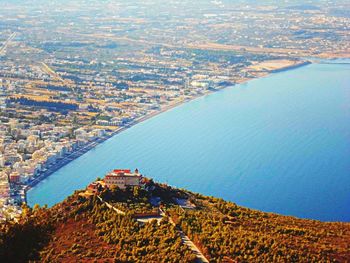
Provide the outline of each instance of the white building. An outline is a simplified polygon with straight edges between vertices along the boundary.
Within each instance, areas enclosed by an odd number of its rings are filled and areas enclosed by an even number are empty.
[[[138,171],[137,168],[133,174],[130,170],[126,170],[116,169],[118,170],[114,170],[105,176],[104,181],[107,187],[116,186],[117,186],[122,189],[124,189],[127,187],[140,186],[140,183],[142,176]]]

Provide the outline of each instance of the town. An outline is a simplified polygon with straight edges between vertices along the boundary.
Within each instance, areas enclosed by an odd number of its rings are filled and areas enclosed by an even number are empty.
[[[236,84],[279,71],[305,65],[323,58],[341,58],[350,55],[350,19],[344,10],[350,10],[349,1],[325,2],[313,5],[292,5],[285,0],[275,5],[272,0],[256,6],[228,1],[204,1],[200,8],[190,1],[173,1],[165,7],[156,0],[141,2],[129,1],[107,1],[103,4],[98,1],[65,1],[39,4],[9,2],[0,4],[0,212],[0,219],[4,220],[17,217],[21,210],[20,205],[26,201],[26,191],[63,166],[105,140],[144,120],[187,101]]]

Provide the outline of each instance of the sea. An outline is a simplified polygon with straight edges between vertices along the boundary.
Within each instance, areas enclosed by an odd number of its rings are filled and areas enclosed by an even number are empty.
[[[238,85],[232,86],[186,103],[138,124],[113,137],[57,171],[30,190],[27,196],[29,205],[39,204],[51,206],[63,200],[76,190],[85,188],[90,182],[116,168],[138,168],[142,174],[157,181],[203,194],[222,198],[248,208],[305,218],[326,221],[350,221],[350,60],[323,61],[288,71],[276,73]]]

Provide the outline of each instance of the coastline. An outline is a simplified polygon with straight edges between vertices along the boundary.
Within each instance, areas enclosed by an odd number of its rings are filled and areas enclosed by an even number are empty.
[[[347,220],[346,207],[346,186],[340,182],[346,181],[346,169],[339,169],[337,163],[328,163],[321,169],[313,164],[325,158],[339,161],[340,167],[347,167],[346,156],[346,139],[341,134],[348,125],[341,107],[346,101],[346,97],[340,96],[346,92],[348,73],[348,67],[319,63],[315,62],[311,65],[279,74],[274,74],[223,90],[215,94],[195,100],[155,118],[145,122],[97,147],[68,165],[28,192],[28,204],[33,207],[35,204],[52,206],[63,200],[77,189],[83,189],[100,174],[105,175],[114,168],[133,167],[141,168],[144,175],[151,175],[159,182],[165,182],[173,186],[184,187],[201,194],[212,195],[235,202],[246,207],[283,214],[328,221]],[[313,191],[315,185],[320,189],[327,189],[331,192],[338,193],[336,199],[327,199],[327,193]],[[320,125],[325,125],[341,136],[335,138],[325,130],[319,130]],[[316,150],[312,158],[294,157]],[[258,191],[251,195],[251,188],[256,186]],[[345,125],[337,125],[337,121],[342,119]],[[298,190],[287,191],[291,185]],[[329,185],[333,178],[338,178],[334,184]],[[310,118],[322,114],[325,118]],[[320,198],[325,200],[321,204],[317,205]],[[305,108],[311,109],[304,116]],[[315,96],[312,101],[308,100],[309,96]],[[307,200],[299,204],[300,198]],[[315,126],[308,125],[317,121]],[[286,176],[282,181],[281,174]],[[179,98],[171,103],[178,102]]]
[[[283,72],[291,70],[302,67],[313,63],[307,59],[307,61],[303,61],[294,65],[278,68],[280,69],[270,71],[252,78],[243,78],[235,82],[235,84],[228,86],[216,87],[200,94],[184,99],[179,100],[171,104],[165,105],[159,110],[155,110],[147,114],[136,119],[131,123],[125,126],[119,128],[114,131],[110,134],[103,137],[90,142],[86,145],[71,153],[67,156],[51,167],[41,175],[37,177],[32,181],[28,184],[23,187],[23,194],[22,199],[27,204],[27,191],[33,188],[45,179],[66,165],[71,162],[93,149],[98,145],[117,135],[130,128],[142,122],[152,118],[158,115],[166,112],[179,106],[199,98],[207,96],[224,89],[238,85],[257,79],[269,76],[270,74]]]
[[[23,187],[23,191],[24,191],[22,199],[26,204],[27,202],[26,192],[33,188],[45,179],[66,165],[71,162],[93,149],[98,145],[117,135],[130,128],[142,122],[152,118],[165,112],[175,108],[183,104],[191,101],[201,97],[204,97],[218,91],[233,86],[226,86],[221,88],[217,88],[214,90],[208,90],[208,92],[201,94],[199,94],[193,97],[178,101],[174,104],[166,105],[161,109],[152,112],[135,120],[131,123],[123,127],[118,128],[110,134],[96,140],[90,142],[82,148],[80,148],[66,156],[61,160],[46,171],[27,184]],[[237,84],[244,83],[241,82]]]
[[[303,61],[303,62],[288,66],[277,69],[271,71],[271,73],[278,73],[287,71],[295,69],[312,64],[312,62],[308,61]]]
[[[98,145],[117,135],[130,128],[140,123],[174,108],[183,104],[191,101],[198,98],[203,97],[220,90],[229,87],[233,86],[227,86],[222,88],[214,90],[183,100],[181,100],[173,104],[165,105],[162,109],[154,111],[133,121],[133,122],[123,127],[118,128],[110,134],[103,137],[90,142],[81,148],[78,149],[66,156],[61,160],[60,160],[46,171],[24,186],[23,189],[24,193],[20,195],[23,195],[22,200],[27,203],[26,193],[37,185],[45,179],[66,165],[71,162],[93,149]]]

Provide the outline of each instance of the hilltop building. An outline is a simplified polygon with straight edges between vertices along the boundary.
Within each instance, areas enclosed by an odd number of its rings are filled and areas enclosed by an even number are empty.
[[[107,187],[116,186],[122,189],[124,189],[128,187],[139,186],[140,186],[141,182],[142,176],[137,169],[133,172],[130,171],[132,170],[126,169],[116,169],[109,173],[105,176],[104,181]]]

